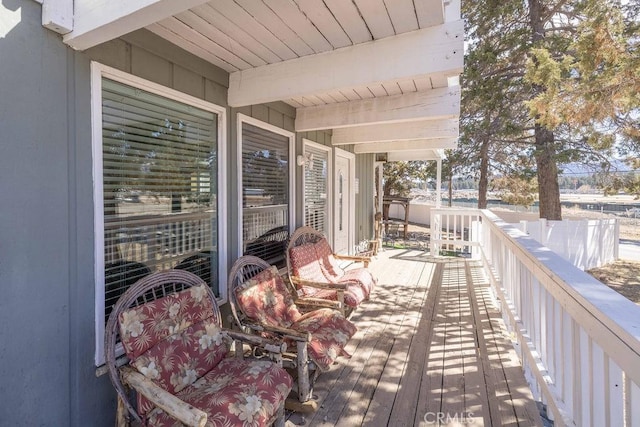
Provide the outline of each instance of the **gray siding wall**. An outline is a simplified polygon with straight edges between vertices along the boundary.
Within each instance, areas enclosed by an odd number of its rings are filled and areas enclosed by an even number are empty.
[[[16,11],[22,19],[0,42],[0,284],[0,425],[51,426],[112,426],[115,414],[115,394],[107,376],[96,377],[94,362],[95,341],[94,322],[95,285],[94,278],[93,178],[92,170],[90,61],[96,61],[222,106],[226,106],[228,79],[227,73],[143,30],[128,35],[84,52],[76,52],[64,45],[59,36],[41,26],[41,5],[34,1],[4,0],[0,14]],[[228,196],[229,264],[238,252],[236,235],[239,213],[237,209],[237,156],[236,113],[242,113],[290,131],[294,130],[295,109],[282,102],[228,110]],[[356,202],[369,213],[356,219],[358,239],[371,237],[364,218],[371,217],[372,195],[368,183],[373,175],[373,160],[359,156],[357,163],[360,191]],[[330,132],[319,131],[296,135],[296,153],[302,151],[302,137],[330,146]],[[296,189],[296,227],[302,222],[302,187]],[[296,166],[296,181],[301,182],[302,170]]]
[[[0,425],[85,426],[110,426],[114,424],[115,394],[107,376],[97,377],[94,362],[95,341],[94,322],[95,285],[94,280],[93,180],[92,173],[90,64],[93,60],[223,106],[227,98],[228,74],[145,31],[140,31],[84,52],[76,52],[66,47],[59,36],[41,27],[41,6],[35,2],[9,2],[4,8],[20,10],[21,21],[0,43],[0,200],[0,282],[3,293],[0,304]]]
[[[374,223],[375,208],[374,203],[375,195],[375,167],[374,162],[375,158],[375,154],[361,154],[356,156],[356,178],[359,179],[359,191],[356,195],[356,217],[355,219],[356,233],[355,243],[373,239],[374,233]]]
[[[78,74],[88,74],[88,63],[62,44],[59,37],[41,26],[41,6],[35,2],[10,0],[0,8],[0,15],[14,10],[22,20],[0,40],[0,263],[0,416],[0,425],[45,426],[80,425],[92,413],[101,414],[97,424],[113,422],[105,379],[96,379],[93,367],[93,256],[90,128],[76,123],[89,123],[89,85],[77,79]]]

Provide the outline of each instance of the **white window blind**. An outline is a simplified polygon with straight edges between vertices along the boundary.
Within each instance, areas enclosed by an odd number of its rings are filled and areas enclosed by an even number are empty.
[[[289,137],[246,123],[242,123],[242,191],[243,213],[243,237],[244,253],[258,256],[273,264],[280,265],[284,260],[284,244],[288,235],[289,201]]]
[[[102,128],[105,292],[105,316],[108,316],[119,296],[138,279],[154,271],[172,268],[181,268],[200,275],[219,296],[217,248],[217,114],[118,82],[103,77],[102,82]]]
[[[304,167],[305,180],[304,195],[304,209],[305,225],[313,228],[328,235],[328,170],[329,152],[308,144],[305,147],[305,156],[307,160]]]

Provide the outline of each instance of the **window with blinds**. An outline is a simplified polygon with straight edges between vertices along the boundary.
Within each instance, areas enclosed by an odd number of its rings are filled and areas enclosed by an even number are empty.
[[[242,122],[242,192],[243,214],[243,253],[257,256],[274,265],[284,265],[284,254],[289,226],[289,140],[287,136],[264,129],[249,123]]]
[[[173,268],[185,269],[199,275],[219,295],[218,273],[217,186],[217,114],[193,106],[106,78],[102,78],[102,166],[103,182],[105,303],[104,312],[106,320],[119,296],[137,280],[155,271]]]
[[[304,168],[304,211],[305,225],[313,228],[328,235],[328,172],[329,152],[309,144],[305,144],[305,156],[306,160]]]

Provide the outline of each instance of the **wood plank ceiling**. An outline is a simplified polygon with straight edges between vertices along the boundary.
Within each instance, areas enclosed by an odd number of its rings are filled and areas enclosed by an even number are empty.
[[[444,149],[456,146],[461,91],[457,81],[463,65],[463,24],[460,18],[460,0],[130,0],[123,2],[84,0],[54,0],[61,8],[43,8],[43,25],[64,34],[63,41],[75,49],[86,49],[144,27],[189,52],[229,72],[228,105],[233,107],[282,101],[296,108],[296,132],[331,129],[336,139],[335,145],[356,144],[356,153],[387,153],[397,159],[441,158]]]
[[[147,26],[149,30],[190,52],[231,73],[317,54],[386,38],[444,23],[444,5],[442,0],[214,0]],[[414,78],[370,83],[363,85],[326,91],[282,100],[295,107],[308,107],[396,95],[447,87],[448,79],[444,72]]]

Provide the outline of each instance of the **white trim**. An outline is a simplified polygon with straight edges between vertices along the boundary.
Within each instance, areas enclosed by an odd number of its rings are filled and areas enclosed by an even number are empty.
[[[459,119],[439,120],[432,120],[426,119],[406,122],[394,123],[384,123],[380,124],[348,127],[334,129],[332,135],[332,145],[365,144],[367,143],[442,138],[457,138],[459,135]]]
[[[437,171],[436,184],[436,208],[440,208],[442,204],[442,197],[441,190],[442,182],[441,178],[442,174],[442,159],[437,159],[436,162]]]
[[[237,168],[237,179],[238,185],[237,189],[238,225],[237,236],[238,234],[238,242],[237,257],[243,256],[243,238],[242,234],[243,228],[242,183],[242,124],[247,123],[271,132],[287,137],[289,140],[289,219],[289,231],[291,232],[295,222],[295,171],[296,164],[295,151],[295,133],[241,113],[237,113],[237,134],[236,138],[237,154],[236,160]]]
[[[422,150],[447,149],[455,149],[457,146],[457,138],[430,138],[428,139],[406,140],[379,142],[374,142],[362,144],[358,144],[354,146],[354,152],[357,154],[361,154],[385,152],[402,152]]]
[[[96,342],[94,358],[96,366],[105,364],[104,351],[104,334],[105,330],[104,313],[105,298],[104,251],[104,215],[103,182],[102,130],[102,69],[98,63],[91,61],[91,101],[92,153],[94,216],[94,237],[95,241],[94,252],[94,287],[95,291],[94,312],[94,321]]]
[[[134,86],[157,95],[172,99],[205,110],[221,115],[226,115],[226,108],[195,97],[176,90],[150,81],[142,78],[96,62],[91,62],[101,70],[101,75],[110,79],[129,85]]]
[[[38,2],[42,4],[42,26],[60,34],[65,34],[73,30],[74,13],[73,9],[74,5],[72,0],[38,0]]]
[[[349,225],[348,248],[349,254],[353,250],[355,243],[355,169],[356,165],[355,162],[356,156],[352,153],[336,147],[334,147],[334,165],[336,162],[335,158],[340,157],[346,158],[349,163],[349,182],[350,186],[349,195]],[[333,247],[336,248],[335,241],[333,241]],[[335,181],[336,177],[334,175],[333,180]]]
[[[333,168],[333,159],[332,147],[320,144],[305,138],[302,139],[303,147],[302,155],[306,157],[306,147],[312,147],[319,150],[327,152],[327,215],[326,214],[327,239],[330,243],[332,241],[333,233],[333,189],[334,185]],[[306,190],[305,174],[302,172],[302,190],[303,206],[307,205],[306,204],[305,196]]]
[[[107,78],[167,98],[217,114],[217,144],[218,172],[217,201],[218,271],[220,296],[217,301],[222,304],[227,301],[226,277],[227,273],[227,214],[226,189],[227,185],[226,172],[227,166],[226,157],[227,131],[226,108],[163,86],[99,63],[91,61],[91,122],[92,130],[94,225],[95,286],[96,290],[94,312],[95,316],[96,350],[94,357],[96,366],[104,365],[104,221],[103,198],[102,135],[102,78]]]
[[[429,149],[419,150],[397,151],[387,152],[387,162],[396,161],[404,161],[427,160],[433,160],[440,159],[438,152],[438,150]]]
[[[205,3],[208,0],[129,0],[125,1],[103,0],[67,0],[73,6],[72,26],[73,30],[63,37],[63,42],[77,50],[83,50],[111,40],[182,12]]]

